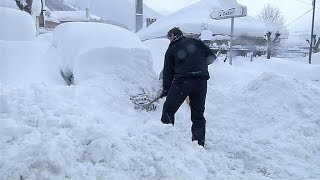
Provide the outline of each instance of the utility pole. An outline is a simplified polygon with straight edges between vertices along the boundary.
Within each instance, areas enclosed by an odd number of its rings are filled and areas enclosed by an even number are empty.
[[[309,64],[311,64],[312,55],[313,45],[313,38],[314,28],[314,24],[315,12],[316,0],[313,0],[313,13],[312,20],[311,35],[310,43],[309,56]]]
[[[143,28],[143,0],[136,0],[135,7],[136,5],[135,10],[136,10],[135,13],[135,32],[137,32]]]
[[[233,50],[234,36],[234,17],[232,17],[231,20],[231,32],[230,47],[230,51],[229,60],[229,64],[232,65],[233,54]]]

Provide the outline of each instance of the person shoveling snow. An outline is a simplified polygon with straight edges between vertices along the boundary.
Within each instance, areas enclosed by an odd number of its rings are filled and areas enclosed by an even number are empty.
[[[215,54],[201,41],[190,38],[184,37],[182,31],[178,28],[175,27],[168,32],[167,37],[170,40],[170,44],[166,52],[163,73],[163,90],[160,97],[166,97],[166,100],[163,106],[163,110],[161,119],[162,123],[174,125],[175,119],[175,114],[186,98],[189,96],[190,101],[192,128],[192,141],[198,141],[198,145],[204,146],[205,142],[205,127],[206,121],[204,115],[206,94],[207,92],[207,80],[210,78],[208,70],[208,64],[211,64],[216,58]]]

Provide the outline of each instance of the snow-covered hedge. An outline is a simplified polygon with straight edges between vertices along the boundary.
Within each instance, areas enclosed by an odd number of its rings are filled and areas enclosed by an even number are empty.
[[[36,29],[34,21],[32,17],[27,13],[26,12],[14,9],[2,7],[0,7],[0,40],[11,41],[30,41],[34,39],[36,35]]]

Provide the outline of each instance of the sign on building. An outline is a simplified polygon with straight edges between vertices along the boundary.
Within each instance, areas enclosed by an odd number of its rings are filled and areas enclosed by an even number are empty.
[[[147,25],[146,23],[146,25],[147,27],[156,21],[158,19],[152,18],[146,18]]]

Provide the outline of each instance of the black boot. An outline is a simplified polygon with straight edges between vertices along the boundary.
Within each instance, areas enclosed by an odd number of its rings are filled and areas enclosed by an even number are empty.
[[[197,141],[199,143],[197,144],[204,147],[205,143],[205,140],[198,140],[193,137],[192,136],[192,141]]]

